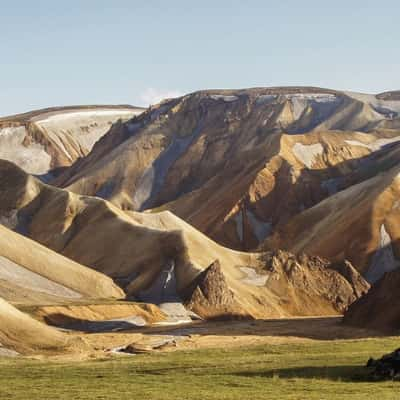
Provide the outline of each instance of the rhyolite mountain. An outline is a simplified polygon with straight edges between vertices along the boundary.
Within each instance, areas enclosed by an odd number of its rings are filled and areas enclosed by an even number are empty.
[[[0,350],[9,349],[29,353],[49,347],[61,348],[71,346],[67,336],[24,314],[15,307],[46,307],[46,321],[86,320],[100,306],[102,318],[120,318],[115,299],[140,301],[140,306],[123,301],[124,315],[142,317],[153,322],[170,318],[173,313],[189,317],[191,311],[203,318],[270,318],[296,316],[346,314],[345,321],[360,325],[368,325],[368,309],[374,309],[374,322],[379,323],[378,313],[396,298],[395,288],[400,262],[399,198],[400,192],[400,100],[399,91],[372,95],[308,87],[289,87],[236,90],[207,90],[168,100],[144,110],[127,106],[103,106],[49,109],[0,119],[0,298]],[[396,311],[385,324],[395,326]],[[39,341],[35,336],[41,330],[43,334]]]
[[[220,244],[237,250],[248,251],[261,247],[268,250],[284,249],[297,253],[301,251],[325,257],[334,262],[347,259],[372,282],[399,264],[397,258],[400,251],[396,223],[396,184],[397,149],[400,139],[400,103],[397,92],[372,95],[306,87],[262,88],[242,90],[223,90],[201,91],[160,103],[128,121],[114,126],[96,143],[91,152],[62,173],[52,183],[76,193],[105,198],[123,210],[148,211],[169,210]]]
[[[260,318],[305,315],[329,315],[341,313],[354,301],[369,289],[369,285],[349,263],[333,264],[322,259],[304,256],[296,257],[286,252],[244,253],[222,247],[191,226],[168,211],[156,213],[143,213],[121,209],[100,198],[80,195],[45,184],[8,161],[0,161],[0,217],[6,233],[10,240],[29,240],[19,235],[29,237],[33,250],[43,252],[42,261],[33,254],[25,254],[18,259],[13,253],[18,251],[15,247],[4,252],[4,258],[11,261],[8,266],[23,276],[30,272],[44,276],[51,280],[90,297],[90,288],[94,287],[92,297],[126,297],[155,304],[174,303],[185,304],[205,318],[214,317],[235,317]],[[123,290],[124,294],[115,288],[115,283]],[[221,297],[214,296],[222,288]],[[65,258],[75,261],[68,264]],[[47,253],[43,251],[43,246],[49,249]],[[32,258],[37,260],[37,264],[32,264]],[[114,285],[104,275],[113,279]],[[59,253],[59,261],[54,252]]]
[[[97,140],[108,131],[113,124],[119,121],[126,121],[144,110],[139,107],[127,106],[98,106],[80,106],[56,107],[38,110],[16,115],[0,118],[0,159],[5,159],[16,163],[27,172],[38,175],[47,180],[60,168],[69,166],[79,158],[88,154]]]

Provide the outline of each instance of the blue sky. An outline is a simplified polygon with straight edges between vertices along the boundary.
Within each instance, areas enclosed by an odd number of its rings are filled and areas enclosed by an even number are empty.
[[[72,0],[0,1],[0,116],[52,105],[109,103],[145,105],[162,97],[208,88],[233,88],[286,85],[309,85],[374,92],[400,88],[399,18],[400,14],[400,2],[395,0],[380,1],[358,0],[316,1],[312,0],[246,1],[205,0],[199,1]]]

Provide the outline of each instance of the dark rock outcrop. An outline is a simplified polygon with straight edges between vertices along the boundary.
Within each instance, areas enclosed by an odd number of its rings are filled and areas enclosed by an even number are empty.
[[[332,263],[318,256],[310,256],[305,254],[295,255],[285,251],[280,250],[275,252],[268,252],[263,255],[263,260],[265,263],[265,269],[277,277],[271,281],[275,283],[268,285],[279,295],[284,296],[288,289],[296,293],[299,302],[303,302],[305,297],[300,295],[303,293],[307,296],[312,293],[317,293],[326,301],[334,305],[335,309],[339,312],[344,312],[351,304],[368,291],[370,286],[348,261],[337,263]]]
[[[396,270],[385,274],[383,278],[376,283],[367,294],[352,304],[349,309],[345,314],[344,319],[344,323],[351,325],[364,327],[384,331],[394,330],[400,328],[400,310],[398,306],[400,297],[399,287],[400,283],[400,270]]]
[[[187,298],[186,305],[189,309],[205,318],[216,318],[220,319],[231,318],[242,318],[249,317],[236,301],[234,293],[229,287],[218,260],[216,260],[205,270],[198,276],[190,290]]]

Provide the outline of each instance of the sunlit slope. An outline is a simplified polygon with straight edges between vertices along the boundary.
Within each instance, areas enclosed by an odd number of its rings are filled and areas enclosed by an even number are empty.
[[[345,272],[326,262],[305,258],[297,258],[285,253],[275,255],[238,252],[222,247],[188,224],[169,212],[151,213],[126,212],[102,199],[80,195],[43,184],[10,163],[2,161],[0,165],[0,213],[3,223],[48,247],[82,264],[108,275],[123,288],[127,295],[153,303],[180,302],[193,304],[193,294],[209,282],[209,274],[201,275],[217,260],[221,267],[217,274],[218,280],[210,284],[222,284],[227,296],[233,296],[235,301],[229,309],[203,292],[212,315],[224,314],[257,317],[293,315],[310,315],[340,313],[366,289],[367,285],[351,266],[344,266]]]
[[[349,187],[297,215],[289,221],[278,226],[275,232],[265,243],[264,248],[283,248],[293,252],[306,252],[310,254],[317,254],[332,260],[349,259],[358,270],[369,280],[373,282],[380,278],[384,273],[399,267],[399,249],[398,245],[400,233],[398,229],[400,217],[398,202],[400,191],[400,183],[398,175],[400,171],[399,153],[399,146],[395,146],[376,159],[369,169],[364,171],[366,179],[368,173],[371,177]]]
[[[239,250],[253,250],[269,236],[278,225],[336,193],[364,179],[364,174],[358,174],[360,168],[369,168],[368,163],[373,164],[376,153],[384,152],[399,140],[399,123],[400,101],[376,96],[314,88],[262,88],[243,90],[201,91],[161,103],[125,123],[115,126],[95,145],[90,153],[65,171],[53,183],[77,193],[105,198],[122,209],[140,211],[151,209],[158,211],[169,210],[221,244]]]
[[[7,302],[0,298],[0,343],[4,348],[15,350],[22,353],[30,353],[39,352],[45,350],[59,351],[68,346],[68,340],[67,336],[53,328],[49,327],[44,324],[37,321],[18,310]]]
[[[45,179],[49,179],[59,168],[68,166],[81,157],[85,156],[92,148],[96,141],[102,137],[115,122],[127,120],[143,111],[141,108],[129,106],[74,106],[72,107],[57,107],[34,111],[23,114],[0,118],[0,158],[12,161],[28,172],[38,175]]]

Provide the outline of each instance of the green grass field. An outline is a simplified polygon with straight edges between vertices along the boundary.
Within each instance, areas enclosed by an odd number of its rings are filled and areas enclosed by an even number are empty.
[[[342,399],[400,399],[400,382],[370,382],[364,365],[370,355],[376,357],[399,347],[399,341],[395,338],[350,341],[318,342],[298,344],[270,345],[243,348],[200,350],[187,352],[159,353],[85,362],[66,363],[10,359],[0,359],[0,398],[10,400],[102,399],[106,400],[119,399],[163,399],[238,399],[242,400],[253,399]]]

